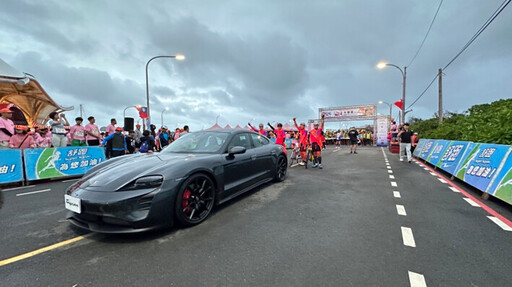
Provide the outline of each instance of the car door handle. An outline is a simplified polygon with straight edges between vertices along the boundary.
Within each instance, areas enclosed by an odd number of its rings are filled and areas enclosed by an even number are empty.
[[[256,155],[252,155],[251,158],[252,160],[256,160],[257,158],[257,156]]]

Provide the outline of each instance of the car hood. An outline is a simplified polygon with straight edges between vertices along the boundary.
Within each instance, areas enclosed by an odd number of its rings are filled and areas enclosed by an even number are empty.
[[[169,165],[175,165],[181,162],[185,162],[193,158],[197,157],[197,155],[170,153],[163,154],[156,153],[152,154],[143,154],[131,156],[124,156],[109,164],[107,164],[93,173],[87,180],[80,184],[79,188],[94,191],[115,191],[136,179],[148,175],[155,175],[162,174],[162,167]]]

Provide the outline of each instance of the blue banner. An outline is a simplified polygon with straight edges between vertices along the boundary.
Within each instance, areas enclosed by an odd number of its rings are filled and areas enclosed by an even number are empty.
[[[60,148],[28,149],[24,149],[24,158],[27,180],[33,180],[71,176],[84,174],[86,172],[92,167],[105,160],[105,155],[104,148],[100,147],[64,147]]]
[[[428,139],[420,139],[419,142],[418,142],[413,154],[414,156],[419,157],[419,155],[423,149],[427,140]]]
[[[507,159],[505,159],[502,166],[497,175],[493,180],[487,189],[487,193],[488,193],[512,205],[512,153],[509,152]]]
[[[436,166],[449,173],[455,175],[457,168],[463,159],[466,158],[465,155],[466,150],[471,143],[463,141],[451,141],[448,145],[439,161]]]
[[[427,157],[427,161],[433,165],[436,166],[446,150],[450,142],[451,141],[443,140],[437,140],[437,141],[429,156]]]
[[[21,150],[17,149],[0,149],[0,184],[4,183],[8,183],[17,182],[23,181],[24,178],[23,173],[23,166],[22,159]]]
[[[424,160],[426,160],[433,149],[434,148],[437,141],[438,140],[432,140],[430,139],[425,141],[425,146],[424,144],[423,148],[419,154],[419,157]]]
[[[505,157],[509,152],[511,146],[491,144],[470,144],[471,151],[465,156],[464,163],[458,168],[456,176],[458,178],[482,191],[486,191],[491,180],[496,176],[498,168],[499,168]]]

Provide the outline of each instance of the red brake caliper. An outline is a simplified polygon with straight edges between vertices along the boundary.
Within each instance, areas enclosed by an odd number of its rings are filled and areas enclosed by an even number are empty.
[[[188,213],[190,210],[189,204],[189,200],[191,195],[191,191],[187,189],[186,189],[183,194],[182,207],[183,208],[185,213]]]

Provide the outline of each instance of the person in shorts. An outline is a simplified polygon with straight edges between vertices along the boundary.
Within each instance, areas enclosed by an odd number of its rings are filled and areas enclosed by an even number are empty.
[[[315,122],[314,127],[310,132],[310,141],[314,158],[313,164],[312,167],[314,168],[318,167],[321,169],[323,168],[322,163],[322,158],[321,154],[322,148],[322,133],[324,125],[324,115],[322,115],[321,122],[321,124],[316,123]]]
[[[299,125],[297,125],[296,118],[293,118],[294,124],[298,131],[299,135],[299,148],[302,161],[302,162],[299,164],[304,165],[304,161],[306,161],[307,154],[308,136],[308,132],[305,127],[305,123],[301,123],[299,127]]]
[[[85,127],[87,145],[90,146],[99,146],[100,144],[101,134],[99,129],[97,125],[95,125],[95,117],[91,116],[87,118],[89,122]]]
[[[356,127],[352,127],[348,133],[349,138],[350,142],[350,153],[353,154],[351,153],[357,154],[357,151],[356,151],[358,143],[358,138],[359,134],[355,128]]]
[[[48,115],[50,119],[49,124],[51,126],[52,138],[52,147],[66,147],[68,142],[67,133],[65,127],[70,125],[68,121],[63,113],[59,114],[57,112],[53,112]]]
[[[71,142],[71,146],[86,146],[85,134],[86,134],[84,125],[83,127],[82,125],[83,119],[82,117],[78,117],[74,120],[76,121],[76,125],[72,126],[70,129]]]

